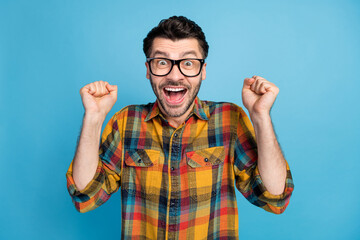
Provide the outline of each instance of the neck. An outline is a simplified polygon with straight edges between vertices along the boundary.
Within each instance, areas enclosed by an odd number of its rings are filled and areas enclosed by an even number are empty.
[[[159,107],[162,113],[164,114],[165,118],[169,123],[172,127],[177,128],[183,123],[184,123],[186,119],[189,115],[193,109],[195,102],[195,100],[192,104],[184,114],[178,117],[173,117],[166,115],[164,110],[162,108],[160,104],[159,103]]]

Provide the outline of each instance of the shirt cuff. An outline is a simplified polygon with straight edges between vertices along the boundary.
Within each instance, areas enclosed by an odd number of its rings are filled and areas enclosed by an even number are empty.
[[[265,186],[261,178],[258,167],[257,165],[254,171],[255,179],[255,180],[253,184],[253,188],[255,192],[259,192],[255,195],[258,195],[259,200],[268,203],[264,207],[265,210],[278,214],[282,213],[286,208],[289,202],[294,186],[290,170],[287,161],[286,163],[287,175],[286,177],[284,191],[280,194],[273,194],[268,191]]]
[[[80,190],[78,190],[75,184],[73,177],[73,162],[71,163],[69,168],[66,174],[67,182],[67,186],[69,193],[74,201],[82,203],[87,201],[91,198],[98,192],[102,185],[104,177],[103,173],[102,162],[99,160],[97,168],[94,176],[92,180],[88,183],[84,189]]]

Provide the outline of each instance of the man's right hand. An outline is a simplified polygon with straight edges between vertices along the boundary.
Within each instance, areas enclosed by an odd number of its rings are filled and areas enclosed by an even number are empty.
[[[76,187],[80,190],[84,189],[94,176],[98,165],[99,157],[99,145],[102,125],[107,115],[117,100],[117,86],[113,84],[113,86],[106,82],[102,81],[98,81],[89,84],[80,89],[80,93],[85,111],[81,133],[75,156],[74,155],[73,176]]]
[[[80,89],[80,93],[85,111],[85,114],[92,115],[96,115],[100,116],[105,119],[106,116],[111,109],[115,103],[117,99],[117,85],[111,85],[107,82],[103,81],[97,81],[86,85]]]

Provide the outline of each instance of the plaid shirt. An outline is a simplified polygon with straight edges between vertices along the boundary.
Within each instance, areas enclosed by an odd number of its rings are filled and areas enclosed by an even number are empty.
[[[103,131],[99,153],[99,163],[93,180],[81,191],[77,190],[72,177],[72,163],[67,173],[67,187],[77,210],[86,212],[94,209],[108,200],[111,194],[121,188],[122,208],[122,224],[121,235],[123,239],[238,239],[238,216],[235,187],[253,204],[273,213],[279,214],[283,212],[288,204],[293,188],[293,183],[288,165],[287,170],[286,187],[281,195],[273,195],[268,192],[262,182],[257,165],[257,147],[251,123],[242,108],[230,103],[218,103],[200,100],[196,97],[194,109],[185,122],[177,128],[170,126],[158,108],[158,103],[143,105],[129,106],[116,113],[108,123]]]

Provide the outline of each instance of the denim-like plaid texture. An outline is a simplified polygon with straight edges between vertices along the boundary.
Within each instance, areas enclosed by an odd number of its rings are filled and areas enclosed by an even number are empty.
[[[194,109],[185,122],[176,129],[169,125],[159,110],[157,102],[145,105],[128,106],[115,114],[108,123],[103,131],[99,153],[99,163],[93,180],[81,191],[77,190],[72,177],[72,163],[66,175],[68,190],[78,211],[86,212],[94,209],[108,200],[110,196],[120,188],[122,200],[122,239],[238,239],[238,213],[234,186],[253,204],[273,213],[281,214],[287,206],[294,186],[288,164],[287,169],[286,187],[281,195],[273,195],[268,192],[262,182],[257,166],[257,148],[252,125],[242,108],[230,103],[219,103],[195,99]]]

